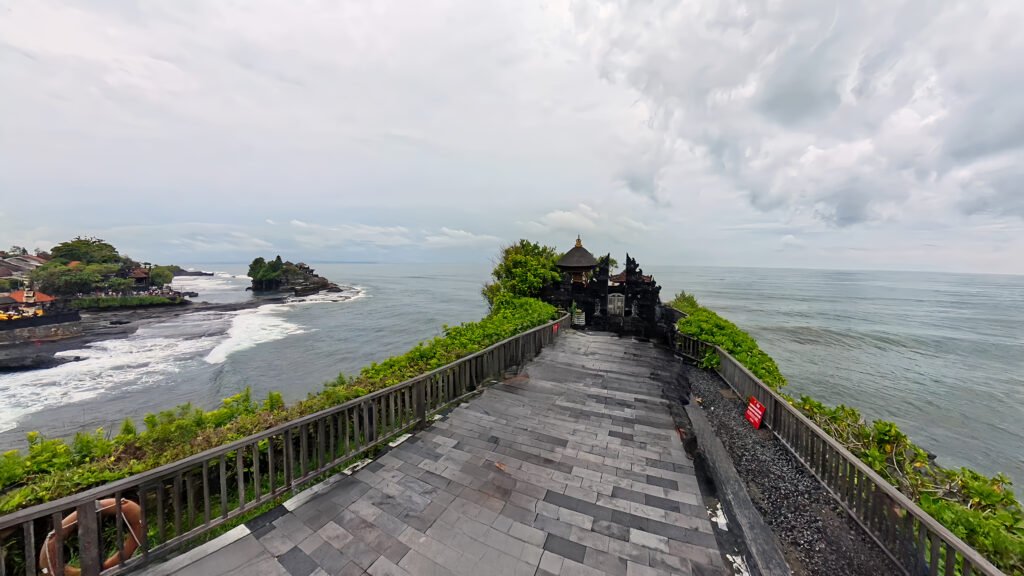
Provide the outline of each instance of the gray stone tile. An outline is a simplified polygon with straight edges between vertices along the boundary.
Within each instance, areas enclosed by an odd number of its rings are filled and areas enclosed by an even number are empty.
[[[586,548],[582,545],[562,537],[553,534],[549,534],[545,542],[543,549],[580,563],[584,562]]]
[[[333,546],[337,549],[341,549],[354,538],[349,532],[332,521],[328,523],[316,533],[327,543]]]
[[[283,566],[290,576],[310,576],[318,567],[317,563],[298,547],[294,547],[276,560]]]
[[[293,514],[287,514],[277,519],[273,523],[283,535],[297,545],[314,532]]]
[[[411,576],[408,572],[387,558],[381,557],[366,571],[372,576]]]
[[[328,543],[324,543],[318,548],[309,553],[310,558],[321,568],[326,572],[331,575],[340,573],[349,562],[349,559],[343,556],[335,547]]]
[[[221,549],[215,553],[202,558],[187,566],[177,573],[184,574],[206,576],[215,576],[234,573],[239,567],[267,561],[273,561],[273,557],[266,550],[261,543],[251,536],[247,536]]]
[[[592,527],[593,531],[608,537],[624,541],[629,541],[629,527],[602,520],[595,520]]]
[[[299,549],[306,553],[307,555],[325,543],[322,537],[315,533],[309,536],[298,545]]]
[[[282,555],[298,545],[290,539],[285,531],[279,528],[275,528],[260,538],[259,542],[266,550],[271,555],[275,557]]]
[[[626,576],[627,568],[627,561],[617,556],[588,547],[586,553],[584,564],[597,569],[611,576]]]
[[[431,574],[534,576],[567,575],[661,576],[672,573],[711,574],[723,567],[712,532],[708,532],[692,464],[683,457],[665,399],[660,399],[664,378],[638,363],[661,354],[647,343],[568,334],[532,363],[521,376],[498,385],[453,410],[354,476],[337,479],[290,514],[282,506],[248,523],[254,534],[190,566],[206,575],[233,574],[283,576],[288,571],[304,575]]]
[[[400,562],[399,566],[414,576],[449,576],[452,572],[453,568],[444,567],[436,563],[412,549]]]
[[[374,550],[361,540],[354,539],[341,549],[342,554],[364,569],[368,568],[382,555]]]
[[[651,549],[664,552],[668,552],[668,539],[662,536],[634,529],[630,529],[630,542]]]

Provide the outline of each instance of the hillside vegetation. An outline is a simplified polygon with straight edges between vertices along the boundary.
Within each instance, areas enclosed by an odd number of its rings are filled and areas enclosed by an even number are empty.
[[[682,334],[719,346],[889,482],[915,501],[928,513],[1006,573],[1024,576],[1024,515],[1021,505],[1012,492],[1010,479],[1002,474],[989,477],[966,468],[948,469],[938,465],[923,449],[916,445],[894,423],[880,420],[868,423],[857,409],[842,405],[829,407],[803,394],[796,400],[783,391],[786,382],[773,359],[763,352],[751,336],[713,311],[700,305],[692,295],[681,293],[669,304],[687,315],[676,324]],[[702,368],[718,368],[719,359],[714,351],[710,352],[698,361]]]

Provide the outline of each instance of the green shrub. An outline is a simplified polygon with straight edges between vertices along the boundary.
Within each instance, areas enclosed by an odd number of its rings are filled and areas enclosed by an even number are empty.
[[[95,461],[110,456],[114,449],[114,444],[105,436],[102,427],[93,434],[81,432],[77,433],[74,438],[71,449],[73,462],[77,465]]]
[[[0,487],[6,486],[12,484],[22,478],[25,473],[25,462],[20,453],[16,450],[10,450],[0,455]]]
[[[165,305],[183,303],[183,299],[173,299],[162,296],[154,296],[146,295],[144,296],[100,297],[88,297],[75,299],[71,302],[71,306],[77,309],[106,309],[127,308]]]
[[[276,412],[285,408],[285,403],[282,394],[278,392],[272,391],[268,393],[268,397],[263,406],[263,410],[269,412]]]
[[[677,329],[682,333],[702,341],[717,345],[725,350],[771,388],[778,391],[786,385],[786,381],[775,362],[769,355],[762,351],[754,339],[731,322],[723,318],[713,311],[699,305],[693,296],[682,292],[669,304],[687,315],[677,323]],[[717,367],[717,354],[715,358],[701,359],[702,367]]]
[[[555,264],[560,256],[554,248],[522,239],[518,243],[507,246],[502,249],[500,257],[492,272],[493,281],[485,284],[481,293],[492,307],[496,299],[504,295],[519,297],[537,297],[545,286],[560,281],[561,273]]]

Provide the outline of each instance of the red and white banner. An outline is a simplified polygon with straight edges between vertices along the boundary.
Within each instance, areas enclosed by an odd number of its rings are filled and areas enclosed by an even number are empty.
[[[766,410],[763,404],[760,403],[756,398],[751,396],[745,414],[745,419],[752,424],[755,429],[759,429]]]

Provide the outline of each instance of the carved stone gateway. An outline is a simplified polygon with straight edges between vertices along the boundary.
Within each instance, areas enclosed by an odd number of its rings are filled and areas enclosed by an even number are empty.
[[[625,271],[611,276],[608,264],[610,254],[598,260],[583,247],[582,240],[577,238],[576,245],[556,263],[562,272],[562,281],[546,287],[542,293],[542,299],[565,310],[576,308],[583,316],[582,326],[595,330],[604,330],[633,335],[652,336],[658,332],[658,322],[660,315],[660,288],[651,276],[645,275],[635,260],[627,254]]]

